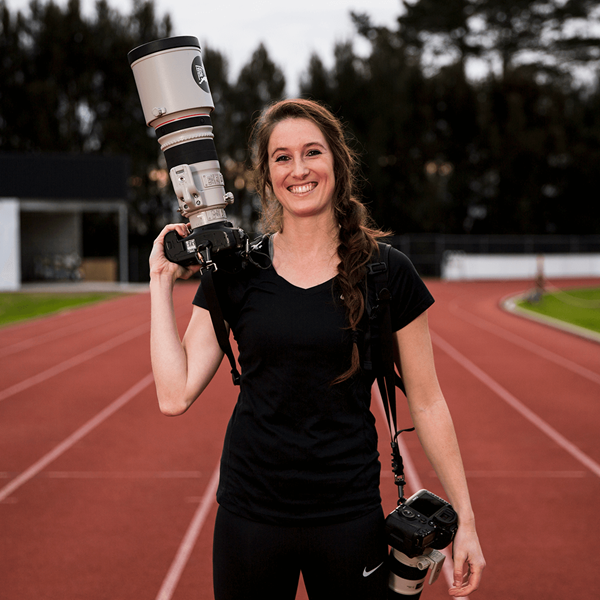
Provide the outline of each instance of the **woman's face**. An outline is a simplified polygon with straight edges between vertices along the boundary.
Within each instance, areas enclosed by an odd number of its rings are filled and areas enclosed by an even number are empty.
[[[289,216],[302,217],[319,215],[332,210],[332,200],[335,187],[334,164],[333,155],[325,138],[318,126],[311,121],[300,118],[289,118],[277,124],[271,134],[268,146],[268,160],[270,176],[275,196],[283,207],[284,217]]]

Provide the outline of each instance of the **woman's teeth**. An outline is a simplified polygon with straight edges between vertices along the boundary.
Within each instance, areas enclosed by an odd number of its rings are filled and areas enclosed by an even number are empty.
[[[316,187],[316,183],[312,182],[314,183],[311,183],[299,186],[292,186],[288,187],[288,189],[291,193],[300,194],[306,193],[311,191]]]

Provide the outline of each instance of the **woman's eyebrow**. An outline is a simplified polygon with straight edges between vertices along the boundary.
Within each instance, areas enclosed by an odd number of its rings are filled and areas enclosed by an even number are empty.
[[[325,146],[321,143],[317,141],[313,141],[315,142],[309,142],[305,144],[304,143],[303,149],[305,149],[312,146],[318,146],[324,149],[325,149]],[[271,156],[272,158],[277,152],[282,151],[288,151],[288,148],[284,147],[279,147],[275,149],[272,151]]]

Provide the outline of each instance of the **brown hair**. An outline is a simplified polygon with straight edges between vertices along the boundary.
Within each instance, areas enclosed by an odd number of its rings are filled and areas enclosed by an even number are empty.
[[[366,274],[366,266],[374,253],[378,251],[377,238],[385,234],[375,228],[365,207],[357,198],[358,157],[349,145],[341,122],[326,108],[315,101],[302,99],[289,99],[280,101],[268,107],[256,121],[251,138],[255,187],[260,196],[263,210],[262,222],[265,232],[272,233],[282,230],[282,208],[274,194],[269,170],[268,153],[269,140],[275,126],[282,121],[292,118],[306,119],[317,125],[326,139],[334,159],[335,186],[333,199],[334,213],[339,229],[338,255],[339,259],[337,280],[350,328],[355,333],[364,313],[364,282]],[[351,377],[360,367],[359,351],[355,334],[353,344],[351,368],[332,383],[338,383]]]

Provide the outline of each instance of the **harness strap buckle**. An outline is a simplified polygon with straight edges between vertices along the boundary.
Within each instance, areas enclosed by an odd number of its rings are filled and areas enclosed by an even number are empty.
[[[368,275],[377,275],[377,274],[385,272],[387,270],[387,266],[385,262],[380,262],[376,263],[369,263],[367,266]]]

